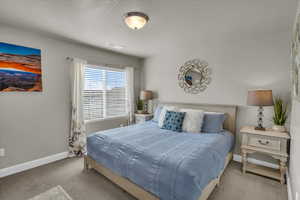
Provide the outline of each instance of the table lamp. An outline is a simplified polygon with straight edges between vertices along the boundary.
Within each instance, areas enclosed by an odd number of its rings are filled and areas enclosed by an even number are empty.
[[[144,103],[144,114],[148,114],[148,100],[152,99],[153,98],[153,94],[152,91],[148,90],[142,90],[140,93],[140,101],[141,99]]]
[[[247,105],[252,106],[258,106],[258,126],[254,128],[256,129],[254,130],[263,130],[264,132],[265,128],[263,126],[263,111],[264,111],[263,107],[266,106],[272,106],[273,104],[273,99],[272,90],[250,90],[252,91],[248,91],[247,104]]]

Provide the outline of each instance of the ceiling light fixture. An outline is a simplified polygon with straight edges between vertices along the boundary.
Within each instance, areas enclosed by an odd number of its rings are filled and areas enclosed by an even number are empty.
[[[140,12],[128,12],[125,16],[125,22],[129,28],[136,30],[139,29],[143,28],[148,21],[149,21],[149,17],[145,14]]]

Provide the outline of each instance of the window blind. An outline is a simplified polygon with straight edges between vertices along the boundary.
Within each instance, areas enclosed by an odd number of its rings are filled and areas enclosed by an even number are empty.
[[[127,114],[127,110],[126,85],[125,81],[126,77],[126,71],[119,71],[111,69],[101,68],[97,68],[89,66],[85,66],[84,75],[85,86],[83,92],[83,102],[84,116],[85,120],[89,120],[102,119],[119,116],[123,116]]]

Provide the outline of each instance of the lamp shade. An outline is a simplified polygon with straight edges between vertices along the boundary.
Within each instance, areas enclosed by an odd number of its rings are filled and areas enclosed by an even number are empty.
[[[152,91],[148,90],[142,90],[140,93],[140,99],[143,100],[149,100],[153,98],[153,94]]]
[[[248,91],[248,93],[247,104],[251,106],[272,106],[273,104],[273,99],[272,90],[250,90],[252,91]]]

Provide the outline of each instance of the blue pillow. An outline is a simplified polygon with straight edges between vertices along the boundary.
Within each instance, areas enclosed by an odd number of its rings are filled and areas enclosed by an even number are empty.
[[[182,127],[185,115],[185,112],[181,112],[167,111],[165,117],[163,124],[162,129],[165,129],[178,132],[182,132]]]
[[[157,106],[156,110],[155,110],[153,119],[152,120],[156,122],[160,121],[159,120],[159,119],[163,106]]]
[[[223,113],[205,112],[204,115],[203,123],[202,128],[202,132],[207,133],[217,133],[223,131],[223,124],[226,118],[225,114]]]

